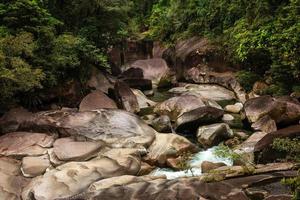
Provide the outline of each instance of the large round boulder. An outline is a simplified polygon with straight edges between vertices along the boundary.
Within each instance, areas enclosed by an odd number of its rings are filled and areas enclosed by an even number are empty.
[[[291,97],[286,97],[274,98],[270,96],[260,96],[262,97],[253,98],[248,100],[244,105],[244,107],[245,113],[249,121],[252,123],[256,122],[263,117],[267,115],[271,117],[278,124],[282,124],[286,125],[295,123],[299,123],[298,122],[300,118],[300,104],[298,100]]]
[[[170,69],[165,61],[166,60],[164,60],[160,58],[153,58],[155,59],[139,60],[138,60],[131,64],[130,68],[137,68],[142,69],[143,75],[144,78],[147,79],[151,80],[153,85],[156,86],[158,86],[162,84],[167,81],[167,82],[171,80],[171,74]]]
[[[86,96],[81,102],[79,106],[79,110],[82,111],[86,111],[99,109],[106,108],[117,108],[117,107],[116,103],[102,92],[100,91],[94,91]]]
[[[195,145],[185,138],[179,135],[175,134],[162,134],[158,133],[155,140],[152,145],[148,148],[148,154],[143,159],[148,163],[152,165],[165,166],[168,158],[175,158],[179,156],[183,153],[189,153],[187,152],[193,153],[197,152],[197,148]]]
[[[98,110],[81,112],[67,111],[53,111],[36,113],[32,120],[24,122],[21,129],[30,130],[39,130],[48,132],[50,130],[54,131],[62,135],[70,136],[71,135],[84,137],[93,140],[101,140],[112,146],[118,147],[146,146],[150,145],[154,139],[156,131],[150,127],[137,116],[131,113],[122,110],[114,109],[100,109]]]

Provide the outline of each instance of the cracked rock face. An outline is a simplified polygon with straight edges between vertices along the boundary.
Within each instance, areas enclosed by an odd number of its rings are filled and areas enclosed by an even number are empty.
[[[7,134],[0,137],[0,155],[9,156],[23,157],[26,156],[37,156],[42,155],[47,153],[47,149],[51,147],[52,146],[55,139],[55,136],[53,136],[41,133],[19,132],[14,132]]]
[[[22,194],[23,200],[28,200],[32,199],[41,200],[50,199],[69,198],[79,194],[89,187],[93,183],[99,180],[116,176],[126,175],[124,174],[132,175],[136,175],[140,169],[140,156],[136,149],[114,149],[107,152],[102,156],[86,162],[70,162],[62,165],[52,170],[48,171],[42,176],[32,179],[31,183],[25,188]]]

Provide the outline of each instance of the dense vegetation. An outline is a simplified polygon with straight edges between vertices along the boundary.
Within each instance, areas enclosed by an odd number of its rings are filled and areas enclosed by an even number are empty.
[[[259,79],[267,79],[271,86],[267,93],[284,94],[300,90],[300,0],[257,0],[253,1],[237,0],[233,1],[225,0],[212,1],[208,0],[95,0],[88,1],[74,0],[60,1],[22,0],[0,0],[0,84],[1,94],[0,101],[5,103],[19,100],[16,97],[26,93],[35,93],[40,90],[54,87],[72,79],[78,79],[84,82],[91,66],[102,67],[107,67],[107,49],[113,45],[119,45],[127,38],[139,39],[144,38],[159,40],[171,46],[177,40],[197,35],[207,37],[223,46],[226,56],[233,64],[241,66],[244,70],[240,74],[240,79],[251,89],[251,83]]]
[[[160,0],[154,7],[149,23],[151,36],[162,41],[171,43],[180,38],[190,37],[195,35],[206,36],[218,42],[220,42],[226,52],[228,57],[233,63],[241,65],[245,71],[244,76],[250,73],[254,73],[262,78],[267,77],[272,84],[271,91],[280,94],[291,92],[292,90],[299,91],[300,67],[300,52],[299,48],[300,40],[300,0],[257,0],[253,1],[235,0],[236,1],[224,0],[213,1],[207,0]]]

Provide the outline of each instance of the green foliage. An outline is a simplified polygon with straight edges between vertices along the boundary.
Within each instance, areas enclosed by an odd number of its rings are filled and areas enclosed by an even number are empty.
[[[242,70],[237,73],[237,77],[239,81],[242,86],[247,92],[251,91],[253,86],[255,82],[260,80],[261,78],[260,76],[252,72]]]
[[[220,144],[215,150],[214,152],[215,156],[222,158],[227,158],[234,161],[235,162],[239,162],[244,163],[244,167],[248,169],[249,168],[248,166],[254,167],[256,165],[253,163],[246,160],[248,159],[244,159],[243,155],[237,153],[231,149],[227,146],[223,145],[225,144]]]
[[[29,33],[23,32],[17,36],[13,36],[9,35],[0,39],[0,83],[1,93],[0,102],[4,102],[12,97],[15,93],[25,91],[29,91],[35,88],[42,88],[41,82],[45,77],[45,76],[42,70],[38,68],[34,69],[28,61],[33,56],[33,52],[36,46],[33,40],[33,36]]]
[[[172,43],[179,39],[196,35],[208,37],[220,42],[228,54],[228,58],[234,63],[243,66],[246,71],[250,71],[264,77],[266,73],[272,76],[272,83],[280,87],[282,92],[286,93],[291,92],[294,86],[300,84],[300,53],[299,49],[300,37],[300,0],[282,0],[278,1],[268,0],[261,0],[249,1],[237,0],[233,1],[227,0],[219,0],[215,1],[205,0],[189,0],[185,1],[177,0],[160,0],[153,8],[152,14],[149,20],[150,29],[148,34],[153,38],[158,39],[163,42]]]
[[[284,138],[282,139],[275,139],[273,143],[272,144],[272,148],[276,150],[281,152],[286,153],[287,157],[286,158],[287,160],[291,160],[296,162],[300,162],[300,140],[296,138],[294,139]]]
[[[285,178],[281,180],[281,183],[288,186],[292,189],[293,193],[294,193],[293,200],[297,200],[300,199],[300,171],[298,171],[298,176],[294,178]]]
[[[52,15],[42,2],[31,0],[15,0],[11,1],[0,1],[0,20],[1,24],[0,31],[0,89],[2,93],[0,99],[2,105],[8,104],[14,101],[22,101],[22,98],[28,96],[40,96],[36,92],[43,88],[44,89],[52,88],[69,80],[75,79],[84,82],[86,79],[92,66],[103,67],[107,67],[106,57],[103,49],[96,47],[94,43],[90,41],[85,37],[78,35],[74,32],[70,32],[66,33],[65,23],[59,20]]]

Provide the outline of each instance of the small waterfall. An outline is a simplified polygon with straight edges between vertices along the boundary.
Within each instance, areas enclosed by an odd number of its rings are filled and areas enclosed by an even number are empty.
[[[231,159],[227,158],[220,158],[215,155],[214,152],[217,147],[213,147],[211,148],[200,152],[194,155],[193,156],[191,160],[189,162],[189,166],[190,164],[191,168],[187,170],[177,171],[174,170],[169,168],[158,168],[153,171],[150,175],[155,176],[160,176],[164,175],[169,179],[175,179],[181,177],[185,177],[198,176],[202,174],[201,169],[201,165],[203,161],[208,161],[216,163],[221,162],[229,166],[233,166],[233,162]]]

